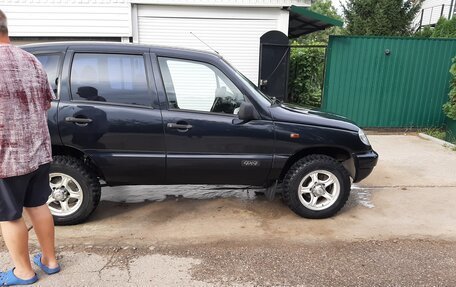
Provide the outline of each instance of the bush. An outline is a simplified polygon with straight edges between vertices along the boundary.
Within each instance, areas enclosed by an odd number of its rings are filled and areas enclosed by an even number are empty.
[[[456,38],[456,17],[454,17],[450,20],[446,20],[448,19],[441,17],[437,23],[436,22],[435,28],[431,28],[430,26],[426,26],[421,30],[415,33],[414,35],[415,37],[434,38]]]
[[[451,67],[450,72],[452,76],[452,78],[450,84],[449,101],[443,105],[443,110],[445,114],[445,115],[451,119],[456,120],[456,57],[454,58],[453,59],[453,64]]]
[[[321,106],[322,89],[325,64],[325,58],[326,48],[292,48],[290,55],[288,100],[293,103],[313,108]],[[343,33],[343,28],[339,27],[332,27],[325,30],[316,32],[302,36],[294,40],[291,45],[327,45],[329,40],[329,35],[337,35]],[[342,21],[342,17],[337,14],[337,10],[335,9],[331,0],[313,0],[310,10],[323,15]]]
[[[432,29],[428,26],[426,26],[421,30],[415,33],[414,35],[415,37],[424,38],[431,38],[433,35],[434,30]]]
[[[296,48],[291,50],[290,61],[289,94],[289,101],[301,105],[311,107],[320,107],[321,103],[322,90],[325,56],[325,48]]]
[[[433,38],[456,38],[456,17],[454,17],[450,20],[448,20],[444,18],[440,18],[440,19],[436,25],[432,35]]]

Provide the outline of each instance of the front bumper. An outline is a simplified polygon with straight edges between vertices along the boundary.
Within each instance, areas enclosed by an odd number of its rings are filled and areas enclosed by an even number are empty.
[[[353,154],[353,157],[356,169],[356,175],[354,179],[354,182],[358,182],[366,178],[372,172],[378,161],[378,154],[373,150],[369,150],[371,151],[361,153],[357,153]]]

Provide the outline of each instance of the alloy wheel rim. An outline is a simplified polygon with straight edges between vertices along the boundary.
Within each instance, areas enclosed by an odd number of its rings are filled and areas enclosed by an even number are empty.
[[[317,170],[311,172],[304,176],[299,185],[298,190],[298,197],[302,205],[311,210],[318,211],[324,210],[332,206],[337,200],[340,194],[340,183],[337,177],[333,173],[326,170]]]
[[[74,214],[81,207],[83,200],[83,192],[81,187],[79,183],[72,177],[66,174],[60,173],[52,173],[49,175],[50,183],[50,187],[52,191],[47,202],[47,204],[52,214],[56,216],[68,216]]]

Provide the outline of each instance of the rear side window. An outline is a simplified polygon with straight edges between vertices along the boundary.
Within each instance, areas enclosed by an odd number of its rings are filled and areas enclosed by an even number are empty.
[[[43,66],[47,74],[49,83],[50,83],[53,90],[56,95],[57,93],[58,77],[59,71],[59,67],[61,55],[59,54],[40,54],[36,55],[36,57],[40,62]]]
[[[74,57],[71,72],[71,91],[73,100],[79,100],[105,102],[134,105],[151,106],[152,100],[148,92],[148,88],[144,57],[140,55],[102,54],[97,54],[77,53]]]

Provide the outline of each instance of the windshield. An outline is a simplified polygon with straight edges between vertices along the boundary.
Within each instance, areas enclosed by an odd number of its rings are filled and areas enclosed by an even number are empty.
[[[241,81],[245,83],[252,93],[262,96],[258,98],[262,103],[267,104],[269,105],[273,103],[273,101],[270,97],[265,94],[253,83],[246,77],[229,63],[225,60],[224,60],[226,64],[230,66],[236,73],[236,74]]]

